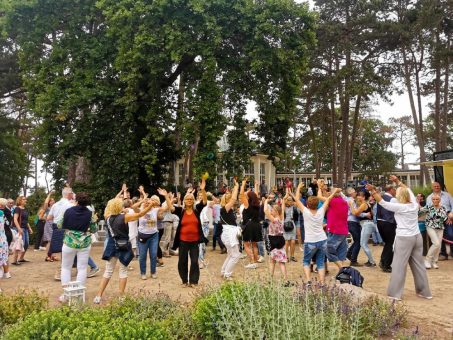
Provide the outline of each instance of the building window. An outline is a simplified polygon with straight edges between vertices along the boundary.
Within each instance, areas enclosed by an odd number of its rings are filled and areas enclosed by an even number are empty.
[[[254,177],[254,163],[250,162],[248,166],[248,167],[245,168],[244,174],[245,176],[251,178],[249,177]]]

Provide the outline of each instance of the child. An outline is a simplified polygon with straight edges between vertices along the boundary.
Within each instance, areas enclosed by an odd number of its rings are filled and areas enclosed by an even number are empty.
[[[282,207],[275,205],[271,207],[268,204],[268,199],[266,199],[264,204],[264,210],[266,218],[269,220],[269,225],[268,229],[270,246],[270,269],[272,277],[273,277],[275,269],[275,265],[278,261],[280,269],[285,281],[286,281],[285,286],[289,286],[289,282],[287,279],[286,263],[288,260],[284,247],[285,247],[285,240],[283,236],[283,223],[284,219],[285,199],[282,203]]]

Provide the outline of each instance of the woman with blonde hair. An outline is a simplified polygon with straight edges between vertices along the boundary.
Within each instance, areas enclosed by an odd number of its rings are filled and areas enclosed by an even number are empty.
[[[419,206],[414,195],[411,190],[404,185],[396,176],[390,176],[390,180],[399,186],[396,192],[396,198],[399,202],[387,202],[378,194],[374,186],[369,184],[366,186],[377,202],[384,208],[390,211],[394,212],[394,216],[397,223],[396,235],[394,243],[394,254],[392,264],[392,271],[387,293],[389,297],[394,300],[401,300],[403,294],[406,275],[407,264],[409,264],[414,278],[415,288],[417,296],[428,299],[432,299],[432,296],[422,255],[423,247],[423,242],[418,225],[418,214]]]
[[[119,198],[114,198],[109,201],[105,209],[104,215],[107,226],[107,232],[108,236],[102,259],[107,261],[105,271],[98,292],[93,301],[96,305],[100,303],[104,292],[111,278],[117,262],[120,261],[119,278],[119,287],[120,295],[124,293],[126,287],[128,274],[127,269],[134,256],[129,238],[129,232],[128,223],[137,220],[151,210],[153,206],[150,202],[145,203],[144,209],[138,213],[134,213],[122,214],[123,208],[123,199]]]
[[[237,198],[239,186],[236,180],[234,180],[233,192],[227,192],[222,196],[220,204],[221,205],[220,216],[220,221],[222,224],[222,230],[221,239],[227,250],[227,256],[222,266],[221,273],[222,277],[227,280],[231,280],[233,272],[233,270],[241,255],[239,249],[239,245],[238,236],[241,232],[240,227],[237,226],[236,219],[234,211],[234,207],[237,201]]]

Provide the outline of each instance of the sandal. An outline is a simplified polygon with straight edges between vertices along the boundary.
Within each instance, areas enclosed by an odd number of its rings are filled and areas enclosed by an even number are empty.
[[[45,260],[45,262],[54,262],[54,259],[51,257],[46,257]]]
[[[51,257],[54,262],[56,262],[60,260],[56,257],[53,256]]]

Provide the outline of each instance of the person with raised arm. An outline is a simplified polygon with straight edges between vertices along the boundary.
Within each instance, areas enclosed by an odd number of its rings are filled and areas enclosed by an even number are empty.
[[[178,271],[184,287],[191,287],[198,284],[200,275],[200,269],[198,264],[199,252],[199,244],[207,242],[202,230],[200,215],[202,210],[207,203],[207,195],[205,190],[206,186],[206,180],[202,177],[200,186],[201,196],[201,201],[195,206],[195,199],[193,189],[189,188],[183,200],[183,207],[177,206],[173,206],[172,202],[169,202],[169,208],[179,219],[179,223],[172,248],[174,251],[179,248],[178,257]],[[190,256],[190,270],[188,270],[189,260]]]
[[[336,188],[332,191],[331,195],[327,197],[321,207],[318,208],[320,199],[316,196],[310,196],[307,200],[307,207],[304,206],[300,200],[300,194],[304,184],[300,182],[296,190],[296,196],[294,200],[296,205],[302,213],[304,218],[305,233],[304,252],[303,260],[304,272],[308,284],[311,284],[311,267],[310,269],[311,260],[314,259],[318,270],[320,283],[324,285],[326,272],[325,263],[325,259],[327,252],[327,236],[323,228],[325,215],[330,202],[333,198],[341,192],[341,189]]]
[[[145,202],[144,209],[137,213],[131,213],[123,214],[123,198],[114,198],[109,201],[105,209],[104,215],[107,225],[108,236],[102,259],[107,261],[105,271],[96,296],[92,303],[98,304],[101,302],[102,296],[113,274],[117,262],[120,261],[119,276],[119,288],[120,294],[124,294],[127,282],[128,272],[128,266],[134,256],[129,238],[129,230],[128,223],[137,220],[149,212],[154,206],[149,202]],[[122,247],[118,241],[126,241],[126,246]]]
[[[240,190],[239,198],[244,208],[242,212],[244,228],[243,233],[243,237],[244,247],[250,262],[249,264],[244,267],[247,269],[256,269],[259,258],[257,242],[263,241],[262,233],[262,229],[259,218],[260,202],[257,193],[259,190],[259,185],[255,185],[255,192],[250,190],[245,194],[245,189],[247,178],[244,178]]]
[[[232,192],[227,191],[222,197],[220,201],[220,222],[222,225],[222,230],[221,239],[227,251],[227,256],[222,266],[221,275],[225,280],[231,280],[234,268],[240,258],[241,254],[239,250],[239,242],[238,237],[241,233],[241,228],[237,226],[235,213],[234,212],[234,207],[237,201],[239,186],[235,178]]]
[[[422,255],[423,247],[423,242],[418,225],[418,216],[419,206],[414,195],[410,189],[399,180],[397,176],[391,175],[390,180],[399,186],[396,192],[396,198],[398,202],[388,202],[384,200],[373,185],[368,184],[366,187],[380,205],[389,211],[393,212],[397,226],[395,239],[393,247],[394,253],[392,264],[392,271],[387,292],[388,297],[395,300],[401,300],[403,295],[405,282],[407,265],[409,264],[414,278],[415,288],[417,296],[428,299],[432,299],[432,296]]]

